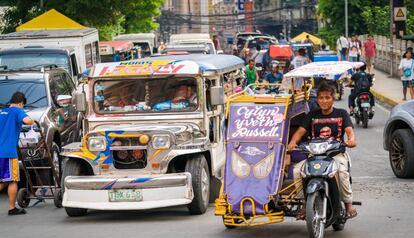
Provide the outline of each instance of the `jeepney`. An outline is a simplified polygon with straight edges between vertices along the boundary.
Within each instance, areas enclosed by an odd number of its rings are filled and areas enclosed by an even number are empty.
[[[242,76],[243,61],[237,57],[228,55],[182,55],[178,56],[165,56],[122,62],[98,64],[92,68],[87,81],[88,91],[75,96],[77,110],[85,112],[85,118],[83,122],[84,134],[82,141],[64,146],[62,154],[66,159],[62,177],[63,204],[69,216],[80,216],[87,214],[87,209],[108,210],[139,210],[181,205],[187,205],[191,214],[201,214],[205,212],[209,202],[210,182],[212,178],[222,178],[223,168],[225,161],[224,126],[224,109],[225,97],[231,93]]]

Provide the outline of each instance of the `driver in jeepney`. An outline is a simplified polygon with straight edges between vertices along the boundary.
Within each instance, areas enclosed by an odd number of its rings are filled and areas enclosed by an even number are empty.
[[[311,138],[334,139],[344,141],[344,134],[346,134],[347,139],[345,142],[348,148],[352,148],[356,146],[356,141],[352,123],[349,115],[347,111],[343,109],[334,108],[335,94],[335,90],[331,85],[326,82],[321,82],[317,90],[317,102],[319,105],[320,109],[314,110],[307,114],[301,126],[297,129],[288,145],[288,150],[293,151],[304,136],[309,132]],[[342,200],[345,204],[346,210],[346,215],[348,219],[357,216],[357,211],[352,205],[352,190],[350,181],[349,164],[349,155],[346,153],[340,153],[333,157],[337,166],[339,178],[339,188]],[[304,160],[294,165],[294,177],[295,181],[301,179],[301,171],[303,170],[306,160]],[[298,219],[305,219],[305,210],[303,207],[298,215]]]
[[[196,90],[192,87],[194,86],[190,85],[183,83],[185,84],[180,84],[177,86],[173,87],[174,91],[174,95],[173,93],[169,100],[168,100],[157,103],[152,107],[154,111],[174,110],[187,109],[185,108],[196,107],[197,105],[197,97]]]

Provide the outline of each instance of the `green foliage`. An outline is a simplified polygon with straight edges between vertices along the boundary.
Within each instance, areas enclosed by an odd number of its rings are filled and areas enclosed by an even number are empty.
[[[348,25],[349,35],[358,34],[363,34],[367,33],[368,25],[375,21],[385,21],[385,18],[377,19],[379,18],[369,18],[370,14],[374,17],[379,16],[383,17],[385,12],[384,7],[389,5],[389,0],[348,0]],[[345,0],[338,1],[336,0],[319,0],[318,7],[318,13],[322,18],[326,26],[321,31],[319,35],[323,35],[329,37],[325,40],[332,46],[332,39],[339,37],[340,33],[345,33]],[[371,11],[366,12],[366,8],[371,8]],[[389,29],[389,27],[385,27],[384,29]],[[381,26],[385,25],[381,22]],[[377,31],[376,27],[373,31]],[[363,16],[365,15],[366,19]]]
[[[363,8],[363,11],[361,15],[367,28],[366,29],[368,34],[379,35],[381,35],[386,36],[390,34],[390,8],[389,6],[381,7],[378,6],[370,7],[367,6]]]
[[[2,30],[5,33],[14,31],[17,26],[48,10],[54,8],[74,20],[86,26],[98,28],[102,40],[110,40],[114,35],[125,32],[148,32],[159,26],[153,21],[153,17],[160,15],[159,9],[164,0],[102,0],[98,1],[94,0],[43,0],[43,7],[40,6],[40,0],[17,0],[3,1],[0,2],[7,2],[11,8],[7,10],[3,18],[5,25]]]

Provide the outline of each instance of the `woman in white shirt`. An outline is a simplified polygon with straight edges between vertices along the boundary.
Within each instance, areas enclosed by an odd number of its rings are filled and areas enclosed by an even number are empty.
[[[404,57],[401,61],[399,66],[399,70],[403,86],[403,98],[404,102],[406,100],[407,88],[411,89],[410,90],[411,99],[414,99],[414,60],[412,59],[412,55],[411,51],[407,50],[406,51],[405,55],[404,53]]]
[[[358,56],[360,53],[360,49],[359,44],[356,40],[355,36],[352,36],[352,41],[350,42],[349,53],[349,61],[352,62],[357,62],[358,60]]]

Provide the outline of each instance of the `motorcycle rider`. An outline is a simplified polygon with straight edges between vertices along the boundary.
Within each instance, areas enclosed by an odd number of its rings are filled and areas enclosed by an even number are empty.
[[[367,92],[369,94],[370,98],[370,115],[371,117],[374,113],[375,100],[371,92],[370,91],[370,87],[371,87],[373,83],[373,76],[365,72],[366,68],[366,64],[364,64],[364,65],[360,67],[360,70],[352,75],[348,85],[354,84],[354,88],[348,98],[348,104],[351,116],[354,114],[355,102],[356,97],[361,93],[363,92]]]
[[[314,110],[307,114],[301,126],[297,129],[288,145],[288,150],[291,151],[295,149],[302,138],[308,131],[311,138],[334,139],[344,141],[344,135],[345,133],[347,138],[346,143],[347,147],[352,148],[356,146],[356,141],[352,123],[349,115],[345,109],[339,109],[334,107],[335,95],[335,90],[331,85],[326,82],[322,82],[317,89],[317,99],[320,109]],[[339,188],[342,200],[345,204],[346,211],[346,215],[348,219],[355,217],[357,213],[356,209],[352,207],[352,192],[349,169],[349,157],[347,153],[340,153],[333,157],[339,176]],[[301,178],[301,171],[303,170],[306,160],[304,160],[294,165],[294,177],[295,181]],[[305,209],[302,208],[298,215],[298,219],[305,219]]]
[[[266,73],[265,80],[268,83],[281,83],[283,78],[283,73],[279,71],[279,62],[277,61],[272,61],[271,67],[271,71]]]

